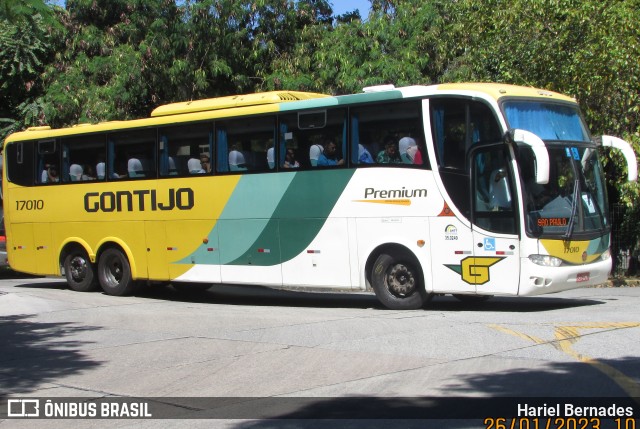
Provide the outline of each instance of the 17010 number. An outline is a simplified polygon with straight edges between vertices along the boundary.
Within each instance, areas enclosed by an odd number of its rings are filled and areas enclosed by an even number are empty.
[[[21,211],[25,210],[29,211],[36,210],[43,210],[44,206],[44,200],[16,200],[16,210]]]

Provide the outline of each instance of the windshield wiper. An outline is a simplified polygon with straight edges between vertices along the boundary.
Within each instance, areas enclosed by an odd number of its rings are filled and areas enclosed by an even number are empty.
[[[575,218],[578,205],[577,201],[579,194],[579,181],[577,178],[574,183],[574,189],[572,202],[571,213],[569,223],[567,228],[567,232],[565,234],[563,238],[569,241],[572,235],[575,224]]]

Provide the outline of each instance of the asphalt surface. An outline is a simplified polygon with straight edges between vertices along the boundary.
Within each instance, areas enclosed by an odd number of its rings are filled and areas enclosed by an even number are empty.
[[[4,276],[0,283],[0,413],[7,415],[7,401],[26,398],[81,398],[88,401],[109,398],[142,398],[152,405],[153,418],[106,420],[89,418],[68,420],[34,419],[0,419],[2,427],[134,427],[307,428],[326,427],[487,428],[490,422],[478,416],[452,421],[468,407],[477,407],[485,397],[510,399],[547,398],[550,403],[588,398],[599,404],[640,396],[640,287],[628,287],[580,289],[547,296],[524,298],[496,298],[480,304],[461,303],[449,296],[435,297],[423,311],[393,311],[384,309],[372,295],[289,292],[253,287],[218,286],[201,293],[182,293],[170,287],[152,287],[133,297],[113,297],[100,293],[71,292],[60,279]],[[448,420],[422,419],[425,407]],[[366,420],[360,407],[364,402],[376,420]],[[346,419],[345,408],[353,410],[355,418]],[[633,424],[640,428],[636,407]],[[431,398],[427,404],[417,398]]]

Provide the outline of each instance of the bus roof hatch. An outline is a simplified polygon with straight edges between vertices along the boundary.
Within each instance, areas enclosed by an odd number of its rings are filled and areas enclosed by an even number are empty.
[[[157,117],[199,112],[232,108],[271,104],[310,99],[317,98],[329,97],[329,95],[316,93],[293,91],[274,91],[270,92],[229,96],[169,104],[160,106],[152,111],[151,117]]]

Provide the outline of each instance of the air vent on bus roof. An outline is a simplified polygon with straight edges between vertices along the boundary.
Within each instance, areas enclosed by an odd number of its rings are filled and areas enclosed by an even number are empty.
[[[366,93],[370,93],[388,91],[393,90],[395,89],[395,85],[391,84],[388,84],[384,85],[380,85],[365,87],[363,88],[363,92]]]
[[[324,94],[293,91],[274,91],[270,92],[241,95],[230,96],[184,102],[173,103],[157,107],[151,112],[151,117],[156,117],[216,110],[240,107],[263,105],[325,97],[330,97]]]

